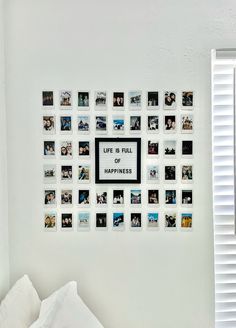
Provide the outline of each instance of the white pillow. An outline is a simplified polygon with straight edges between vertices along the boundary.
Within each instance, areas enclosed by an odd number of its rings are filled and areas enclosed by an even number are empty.
[[[0,306],[0,328],[27,328],[37,319],[39,315],[41,302],[36,291],[27,275],[25,275],[20,279],[18,280],[8,293],[2,302]]]
[[[29,327],[32,328],[96,328],[104,328],[97,319],[84,303],[77,293],[77,283],[72,281],[68,283],[63,287],[57,291],[53,293],[50,297],[42,301],[40,313],[38,320]]]

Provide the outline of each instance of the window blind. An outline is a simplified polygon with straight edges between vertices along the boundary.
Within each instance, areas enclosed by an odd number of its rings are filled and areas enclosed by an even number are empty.
[[[236,171],[235,167],[236,163],[235,158],[235,81],[236,53],[235,49],[221,49],[212,51],[212,157],[213,179],[213,206],[214,228],[215,274],[215,328],[236,328],[236,262],[235,207],[235,175]]]

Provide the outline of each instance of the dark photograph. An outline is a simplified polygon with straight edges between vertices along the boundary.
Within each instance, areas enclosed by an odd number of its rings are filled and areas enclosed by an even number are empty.
[[[81,107],[89,107],[89,92],[78,92],[78,106]]]
[[[124,93],[122,92],[114,92],[113,95],[113,107],[124,107]]]
[[[54,105],[53,92],[54,91],[43,91],[42,94],[42,105],[45,106],[52,106]]]
[[[165,166],[165,180],[167,181],[176,180],[176,166]]]
[[[61,227],[64,228],[72,228],[72,213],[62,213],[61,216]]]
[[[182,155],[193,155],[193,141],[188,140],[186,141],[182,141]]]
[[[147,93],[147,103],[148,107],[158,107],[159,103],[159,95],[157,91],[152,91],[151,93],[151,91]]]
[[[96,213],[96,228],[106,228],[107,226],[107,214],[105,213]]]
[[[165,193],[165,204],[170,205],[176,205],[176,190],[166,190]]]

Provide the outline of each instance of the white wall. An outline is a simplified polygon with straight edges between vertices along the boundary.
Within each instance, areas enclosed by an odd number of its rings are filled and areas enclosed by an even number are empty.
[[[233,46],[235,42],[236,23],[235,19],[236,9],[235,1],[191,0],[174,1],[164,0],[76,1],[60,0],[22,1],[8,0],[6,16],[7,98],[9,184],[10,250],[11,279],[12,283],[25,272],[29,274],[43,298],[70,279],[78,280],[81,295],[107,328],[143,327],[182,328],[208,328],[214,326],[213,258],[213,243],[211,201],[210,82],[210,48]],[[194,229],[192,233],[167,233],[163,230],[157,233],[144,232],[135,234],[127,230],[123,233],[105,232],[45,234],[42,230],[42,150],[40,93],[43,88],[70,88],[74,90],[80,87],[84,89],[128,90],[137,88],[145,90],[160,89],[194,89],[198,95],[198,104],[195,114],[196,128],[194,138],[196,155],[194,167],[197,180],[195,186]]]
[[[0,301],[8,289],[9,281],[9,264],[8,241],[8,224],[7,201],[7,169],[6,146],[6,133],[5,92],[5,79],[4,44],[4,26],[3,1],[1,0],[0,3],[0,120],[1,124],[0,135],[0,182],[1,180],[0,189],[0,269]]]

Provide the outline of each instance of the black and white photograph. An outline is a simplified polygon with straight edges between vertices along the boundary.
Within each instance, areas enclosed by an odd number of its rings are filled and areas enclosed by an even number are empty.
[[[72,197],[72,190],[70,189],[68,190],[67,188],[66,190],[64,189],[62,190],[61,191],[61,205],[65,205],[69,206],[73,204]]]
[[[148,91],[147,94],[147,108],[150,109],[158,109],[159,107],[159,95],[158,91]]]
[[[64,159],[71,159],[72,157],[72,141],[61,141],[60,150],[61,154],[61,158]]]
[[[189,114],[183,114],[185,115],[181,115],[181,132],[184,133],[193,133],[193,115]]]
[[[107,105],[107,92],[105,91],[95,91],[95,109],[100,110],[102,110],[106,109]]]
[[[125,120],[124,116],[113,116],[113,133],[116,134],[124,134],[125,128]]]
[[[181,173],[182,179],[182,183],[189,183],[193,182],[193,166],[191,165],[182,165]]]
[[[43,116],[43,133],[46,134],[55,134],[56,130],[56,117],[54,116]]]
[[[90,205],[90,190],[88,189],[82,189],[84,190],[79,190],[78,193],[78,204],[83,206]]]
[[[113,205],[124,205],[124,190],[118,189],[114,189],[113,192]]]
[[[130,192],[130,203],[133,205],[140,205],[141,203],[141,189],[132,189]]]
[[[156,116],[148,116],[147,119],[147,131],[150,133],[155,133],[159,132],[159,116],[155,115]]]
[[[95,120],[96,133],[102,134],[107,133],[107,116],[97,116],[96,115]]]
[[[51,190],[46,189],[45,191],[44,189],[44,205],[48,206],[46,207],[55,206],[56,204],[56,190],[54,189],[49,189]]]
[[[53,91],[42,91],[42,104],[43,108],[48,109],[53,108],[54,106],[54,96]]]
[[[78,182],[81,183],[89,183],[90,181],[90,165],[88,164],[82,164],[78,166]]]
[[[155,156],[159,155],[159,142],[156,140],[148,140],[148,147],[147,154],[151,156]]]
[[[150,212],[148,213],[147,214],[147,229],[158,229],[159,227],[159,214],[155,212]]]
[[[85,231],[90,229],[90,213],[88,212],[79,212],[78,215],[78,222],[77,227],[78,231]]]
[[[72,173],[72,166],[70,165],[62,165],[61,168],[61,181],[63,182],[67,182],[71,183],[72,181],[73,176]]]
[[[71,134],[72,132],[72,117],[70,116],[61,116],[60,119],[60,130],[62,134]]]
[[[46,212],[44,215],[44,230],[47,231],[56,231],[57,221],[57,213],[53,211],[52,212],[50,211],[51,212]]]
[[[73,218],[72,213],[62,213],[61,216],[61,226],[62,230],[72,230],[73,226]]]
[[[182,143],[182,156],[185,157],[192,157],[193,153],[193,141],[191,140],[183,140]]]
[[[176,140],[164,140],[163,144],[164,146],[164,157],[169,158],[175,158],[176,156]]]
[[[182,206],[185,207],[191,207],[193,203],[193,201],[192,194],[193,194],[192,190],[188,190],[184,189],[182,191]]]
[[[90,117],[86,115],[79,115],[77,118],[77,124],[78,132],[81,133],[88,134],[90,130]]]
[[[55,164],[49,165],[51,164],[45,164],[43,167],[43,177],[44,183],[56,183],[56,166]]]
[[[166,230],[176,230],[177,226],[177,213],[175,212],[167,212],[164,214],[165,220],[165,226]]]
[[[117,212],[113,213],[112,221],[113,225],[113,230],[124,230],[124,213],[122,212]]]
[[[163,108],[165,109],[169,109],[173,110],[176,109],[176,92],[172,91],[166,91],[164,95],[164,104]]]
[[[164,167],[165,169],[165,182],[175,182],[176,178],[176,166],[169,165]]]
[[[88,158],[90,155],[90,142],[88,141],[79,141],[78,144],[78,153],[79,157],[84,158]]]
[[[171,205],[176,206],[177,201],[176,200],[176,190],[165,190],[165,204],[167,205]]]
[[[148,204],[151,205],[159,205],[159,190],[155,189],[151,189],[153,190],[148,190]]]
[[[140,91],[129,91],[128,96],[129,108],[133,110],[137,110],[141,109],[141,108],[142,102],[141,104],[142,98],[142,92]]]
[[[193,91],[183,91],[182,94],[182,105],[183,109],[193,109]]]
[[[176,131],[176,116],[174,115],[168,115],[164,116],[164,132],[167,133],[175,133]]]
[[[72,91],[68,90],[62,90],[61,92],[60,90],[59,96],[60,108],[63,109],[71,109],[72,103]]]
[[[113,92],[113,107],[116,109],[124,109],[124,92]]]
[[[131,229],[135,229],[136,231],[136,229],[140,230],[142,226],[142,217],[141,213],[130,213],[130,227]]]
[[[89,107],[89,92],[83,91],[85,92],[81,91],[81,93],[79,90],[78,95],[78,106],[80,109],[81,110],[85,109],[86,111]]]
[[[99,229],[97,228],[106,229],[108,227],[107,222],[107,213],[96,213],[96,228]]]
[[[148,183],[152,182],[156,183],[160,182],[160,172],[159,165],[158,165],[152,164],[154,165],[147,165],[147,181]]]
[[[55,141],[44,141],[44,157],[47,158],[54,158],[55,156]]]
[[[141,130],[141,116],[130,116],[130,131],[133,132],[140,132]]]
[[[100,190],[96,190],[96,205],[107,205],[108,199],[108,194],[107,190],[103,190],[99,189]]]

